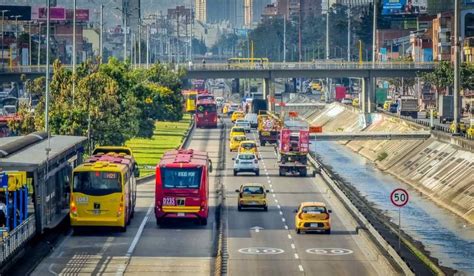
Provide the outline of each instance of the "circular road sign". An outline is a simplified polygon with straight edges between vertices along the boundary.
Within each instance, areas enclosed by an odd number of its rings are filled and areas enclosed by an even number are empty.
[[[271,255],[280,254],[284,252],[284,250],[282,249],[277,248],[261,247],[252,247],[248,248],[242,248],[238,250],[238,252],[243,254],[262,255],[266,254]]]
[[[348,255],[353,253],[353,251],[349,249],[341,248],[311,248],[306,250],[306,252],[310,254],[325,255],[331,256]]]
[[[390,195],[390,199],[393,205],[398,206],[396,207],[401,207],[405,206],[408,202],[409,200],[409,196],[408,192],[404,189],[400,188],[396,188],[398,189],[393,190],[391,194]]]

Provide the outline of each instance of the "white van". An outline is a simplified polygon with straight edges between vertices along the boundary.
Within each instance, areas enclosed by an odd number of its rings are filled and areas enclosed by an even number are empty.
[[[246,114],[244,119],[248,121],[249,122],[250,122],[251,129],[252,128],[257,128],[258,124],[257,118],[257,114],[255,113],[249,113],[247,114]]]

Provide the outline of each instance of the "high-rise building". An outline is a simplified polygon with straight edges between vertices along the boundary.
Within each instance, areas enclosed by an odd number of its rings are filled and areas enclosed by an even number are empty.
[[[252,24],[253,20],[253,0],[244,0],[244,25],[246,28],[250,28]]]
[[[195,0],[195,16],[196,20],[200,21],[204,23],[207,22],[207,1],[205,0]]]
[[[374,2],[372,1],[374,0],[337,0],[336,3],[339,4],[349,6],[363,6],[368,5]]]
[[[300,0],[301,10],[303,18],[306,18],[312,16],[317,16],[322,14],[322,8],[321,6],[322,0]]]
[[[253,17],[252,21],[257,24],[260,20],[266,6],[272,3],[272,0],[253,0]]]

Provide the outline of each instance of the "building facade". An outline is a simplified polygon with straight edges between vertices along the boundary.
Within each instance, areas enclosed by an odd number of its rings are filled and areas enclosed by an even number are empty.
[[[207,5],[206,0],[195,0],[195,7],[194,5],[195,11],[195,19],[204,23],[208,22],[207,21]]]

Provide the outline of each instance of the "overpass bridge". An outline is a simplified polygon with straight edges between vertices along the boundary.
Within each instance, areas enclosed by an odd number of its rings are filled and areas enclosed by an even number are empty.
[[[409,78],[414,77],[426,72],[432,72],[437,63],[401,62],[378,62],[374,63],[370,62],[361,63],[355,62],[331,61],[316,61],[318,62],[264,63],[251,63],[241,64],[219,63],[200,64],[188,65],[178,64],[172,69],[184,68],[187,70],[182,79],[202,79],[225,78],[223,79],[259,78],[263,79],[263,95],[265,99],[270,98],[274,98],[275,92],[271,85],[273,80],[280,78],[346,78],[351,77],[363,79],[363,83],[361,107],[364,113],[370,112],[375,110],[375,84],[377,78],[396,78],[405,77]],[[22,66],[18,67],[7,68],[0,72],[0,82],[18,82],[23,74],[28,79],[36,78],[45,74],[46,66]],[[145,63],[134,67],[146,67]],[[274,109],[273,102],[269,106]]]

